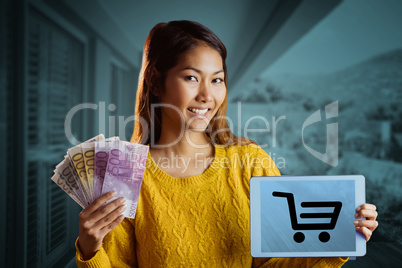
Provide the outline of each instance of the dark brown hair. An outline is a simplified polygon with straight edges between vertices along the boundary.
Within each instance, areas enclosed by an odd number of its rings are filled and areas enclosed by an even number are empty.
[[[161,109],[155,109],[154,120],[151,117],[151,105],[160,103],[156,94],[164,89],[164,84],[167,72],[176,65],[180,55],[194,48],[199,45],[207,45],[214,49],[221,55],[224,73],[224,81],[227,89],[228,81],[227,69],[225,61],[227,54],[225,46],[211,30],[196,22],[184,20],[180,21],[172,21],[168,23],[159,23],[153,27],[145,41],[142,62],[142,66],[139,77],[136,99],[135,112],[135,126],[133,134],[131,138],[131,142],[143,144],[151,144],[151,129],[153,128],[155,137],[153,137],[152,142],[157,142],[161,134]],[[223,145],[236,145],[256,143],[252,140],[240,137],[236,137],[229,128],[226,118],[226,114],[228,95],[226,90],[226,95],[224,100],[214,117],[211,120],[205,131],[212,143]]]

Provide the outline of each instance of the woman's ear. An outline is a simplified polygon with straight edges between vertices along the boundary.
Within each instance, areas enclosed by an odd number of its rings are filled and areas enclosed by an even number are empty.
[[[163,93],[161,85],[157,85],[159,86],[154,86],[151,91],[151,93],[155,96],[161,97],[159,96]]]
[[[151,93],[155,96],[160,96],[161,88],[161,76],[160,72],[155,69],[157,68],[152,68],[150,72],[149,81],[150,89]]]
[[[154,89],[151,90],[151,93],[155,96],[159,96],[159,90],[154,88]]]

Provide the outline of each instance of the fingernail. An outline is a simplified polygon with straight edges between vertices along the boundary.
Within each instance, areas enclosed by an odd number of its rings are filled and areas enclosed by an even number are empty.
[[[123,203],[127,200],[126,199],[125,197],[121,197],[120,200],[121,203]]]
[[[358,221],[357,221],[352,222],[356,225],[360,222]]]
[[[358,214],[355,214],[355,218],[358,218]]]
[[[116,191],[112,191],[112,195],[116,195],[118,193]]]
[[[359,207],[355,210],[358,211],[362,210],[361,209],[361,207]]]

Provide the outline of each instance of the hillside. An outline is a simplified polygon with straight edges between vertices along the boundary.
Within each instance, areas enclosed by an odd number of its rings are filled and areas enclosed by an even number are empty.
[[[333,100],[339,100],[340,105],[357,105],[364,113],[372,110],[372,106],[389,105],[393,103],[400,104],[402,101],[402,49],[398,49],[372,58],[361,63],[347,68],[338,72],[326,75],[311,75],[307,76],[287,74],[273,77],[268,77],[267,80],[254,82],[249,85],[248,89],[232,98],[233,102],[239,101],[260,103],[270,101],[272,101],[272,87],[279,91],[282,98],[277,98],[277,100],[302,101],[308,99],[313,102],[310,104],[318,108],[323,102]]]

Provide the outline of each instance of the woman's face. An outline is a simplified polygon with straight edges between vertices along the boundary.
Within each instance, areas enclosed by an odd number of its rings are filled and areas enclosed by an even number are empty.
[[[162,123],[163,131],[167,128],[171,128],[180,129],[184,123],[185,130],[200,132],[204,131],[224,100],[226,95],[226,86],[224,82],[224,73],[222,59],[219,53],[211,47],[204,45],[200,45],[189,51],[184,53],[179,57],[178,64],[167,72],[165,83],[165,92],[159,96],[160,103],[174,105],[177,109],[166,107],[162,107]]]

